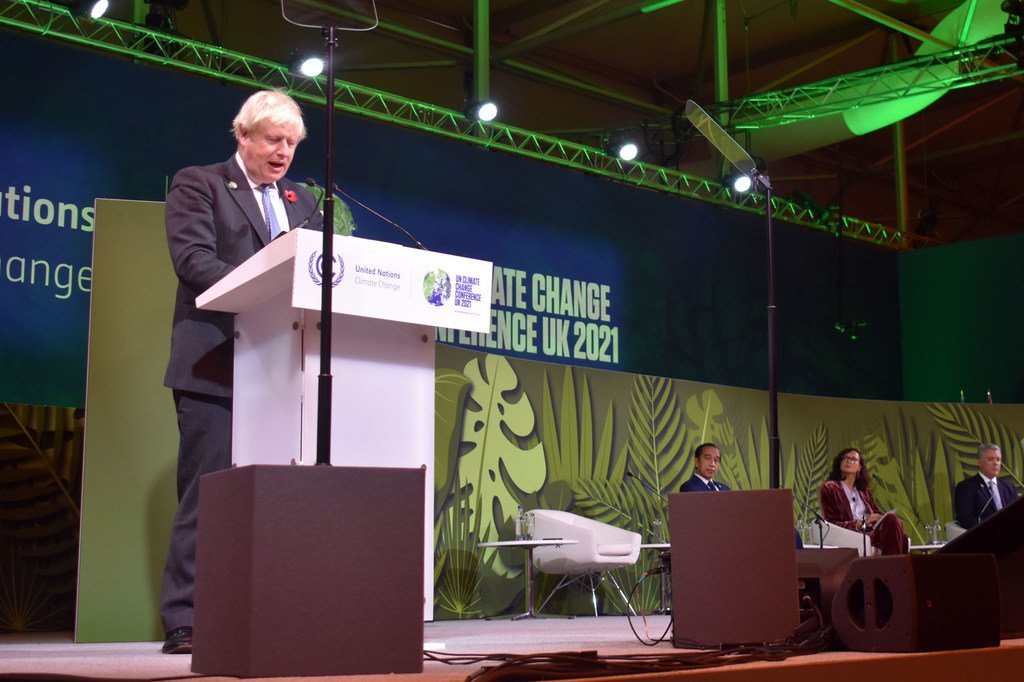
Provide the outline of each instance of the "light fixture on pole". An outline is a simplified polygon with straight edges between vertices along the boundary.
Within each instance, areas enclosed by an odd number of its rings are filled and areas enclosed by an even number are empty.
[[[781,471],[780,448],[778,433],[778,362],[774,268],[773,230],[772,219],[772,192],[769,178],[746,151],[708,114],[692,100],[688,100],[685,106],[685,115],[701,135],[705,137],[739,173],[746,177],[764,193],[766,220],[767,280],[768,298],[767,309],[768,331],[768,393],[769,403],[768,426],[769,450],[769,488],[781,488]]]

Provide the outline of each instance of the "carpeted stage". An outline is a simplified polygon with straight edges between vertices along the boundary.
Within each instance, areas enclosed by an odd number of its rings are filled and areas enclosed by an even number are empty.
[[[793,657],[779,661],[757,661],[706,669],[623,675],[603,680],[700,680],[758,682],[884,682],[890,680],[926,680],[930,682],[971,682],[1021,679],[1024,674],[1024,639],[1004,641],[998,648],[907,654],[882,654],[851,652],[833,652]],[[667,641],[652,647],[640,643],[634,636],[625,617],[602,616],[524,621],[449,621],[424,624],[427,647],[446,654],[523,654],[596,651],[603,656],[682,654]],[[190,672],[191,656],[166,656],[159,653],[159,643],[74,644],[70,634],[0,635],[0,679],[120,679],[155,680],[200,679],[221,680],[234,678],[196,676]],[[445,682],[463,680],[485,666],[496,664],[483,662],[455,665],[426,660],[423,674],[303,678],[317,679]],[[650,635],[659,636],[670,624],[667,615],[647,618]],[[640,630],[643,621],[633,618],[634,625]],[[530,680],[527,675],[506,679]],[[584,675],[570,679],[595,679]]]

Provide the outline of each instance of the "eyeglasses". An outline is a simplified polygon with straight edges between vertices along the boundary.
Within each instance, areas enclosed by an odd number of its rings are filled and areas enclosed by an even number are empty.
[[[861,460],[857,457],[844,457],[843,460],[845,462],[859,464]]]

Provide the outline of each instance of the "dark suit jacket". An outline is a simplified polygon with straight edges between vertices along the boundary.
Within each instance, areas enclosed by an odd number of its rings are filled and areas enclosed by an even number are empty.
[[[170,356],[164,380],[166,387],[221,397],[230,396],[232,391],[234,314],[200,310],[195,307],[196,297],[266,245],[269,238],[264,218],[242,169],[233,157],[226,162],[202,167],[185,168],[176,174],[166,200],[165,222],[172,265],[179,281],[174,309]],[[313,195],[303,187],[283,179],[277,183],[279,190],[295,192],[295,201],[284,201],[290,227],[299,224],[312,214],[316,214],[307,226],[318,230],[322,224]]]
[[[989,502],[992,496],[979,473],[957,484],[954,493],[954,501],[957,523],[967,529],[973,528],[982,520],[986,519],[997,511],[994,502]],[[997,478],[997,484],[1001,500],[1004,507],[1008,505],[1018,498],[1014,486],[1002,479]]]
[[[680,488],[680,492],[710,492],[710,491],[702,480],[694,473]],[[715,485],[722,491],[727,491],[731,488],[725,484],[715,481]]]

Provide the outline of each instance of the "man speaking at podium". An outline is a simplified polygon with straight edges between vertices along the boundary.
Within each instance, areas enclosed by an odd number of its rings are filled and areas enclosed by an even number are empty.
[[[164,383],[173,393],[180,435],[177,474],[178,501],[164,573],[161,598],[161,616],[166,634],[163,653],[190,653],[192,642],[196,528],[200,476],[231,467],[234,314],[196,309],[195,298],[291,226],[321,227],[322,221],[315,198],[308,190],[285,179],[298,143],[307,136],[301,112],[295,101],[280,91],[258,91],[246,100],[231,125],[237,144],[236,154],[225,162],[207,166],[185,168],[176,174],[166,199],[165,223],[171,260],[178,279],[169,360]]]

